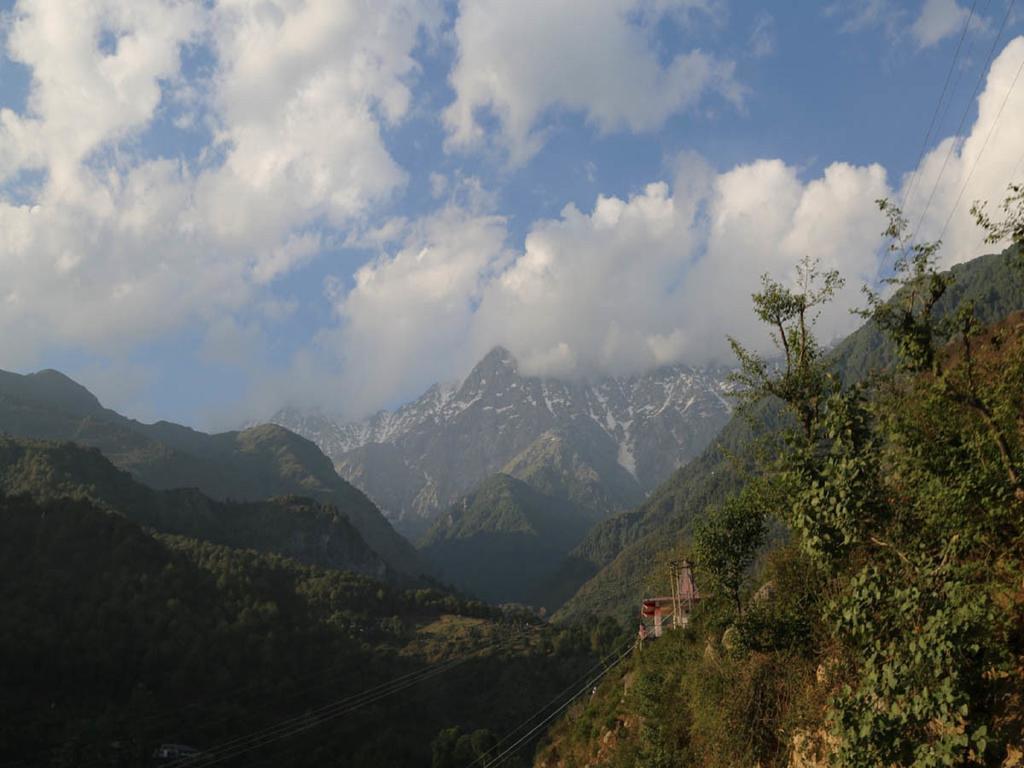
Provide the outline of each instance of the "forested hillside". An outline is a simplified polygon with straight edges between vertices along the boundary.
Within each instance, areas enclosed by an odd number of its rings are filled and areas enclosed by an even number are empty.
[[[192,537],[237,548],[248,548],[284,555],[304,563],[363,573],[381,579],[398,577],[367,544],[345,516],[332,507],[303,497],[285,497],[249,502],[218,502],[191,488],[160,491],[151,490],[111,464],[98,450],[73,444],[0,437],[0,494],[29,494],[39,500],[67,498],[87,499],[155,531]]]
[[[230,765],[250,765],[254,759],[292,765],[408,766],[430,764],[435,740],[441,749],[482,750],[587,667],[615,635],[580,628],[560,633],[518,616],[434,590],[402,591],[355,574],[306,566],[284,558],[172,536],[148,536],[136,523],[98,509],[86,500],[54,499],[39,504],[25,496],[0,498],[0,688],[0,754],[3,765],[149,765],[152,752],[160,743],[184,743],[209,752]],[[265,731],[279,722],[337,701],[327,720],[310,719],[308,731]],[[349,698],[407,675],[410,684],[394,695]],[[222,744],[255,732],[290,737]]]
[[[498,474],[487,480],[472,492],[452,505],[447,512],[437,519],[421,543],[421,552],[433,565],[439,577],[470,593],[493,602],[516,602],[542,605],[536,591],[539,584],[582,537],[593,522],[587,512],[561,499],[541,493],[526,483],[504,474]]]

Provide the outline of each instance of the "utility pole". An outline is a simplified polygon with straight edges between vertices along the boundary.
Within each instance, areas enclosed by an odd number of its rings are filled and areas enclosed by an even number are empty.
[[[692,613],[695,604],[695,600],[699,599],[699,595],[693,577],[693,566],[689,559],[684,559],[682,567],[687,579],[687,589],[688,613]],[[680,577],[680,583],[682,580],[682,573]]]
[[[673,609],[673,627],[677,628],[681,627],[681,603],[679,589],[679,573],[680,563],[677,559],[669,562],[671,585],[671,593]]]

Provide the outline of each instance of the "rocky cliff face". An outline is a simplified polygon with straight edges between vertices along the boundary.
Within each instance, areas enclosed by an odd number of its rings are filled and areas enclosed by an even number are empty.
[[[340,474],[368,494],[405,532],[422,531],[439,512],[488,476],[503,470],[530,482],[530,476],[544,478],[546,493],[561,482],[568,488],[588,487],[601,515],[633,505],[677,468],[699,454],[726,421],[731,411],[725,370],[700,370],[681,365],[662,368],[643,375],[582,382],[571,382],[521,375],[515,358],[504,348],[492,350],[459,385],[435,385],[417,400],[394,411],[382,411],[362,421],[349,424],[324,413],[287,408],[274,415],[271,420],[313,440],[334,462]]]

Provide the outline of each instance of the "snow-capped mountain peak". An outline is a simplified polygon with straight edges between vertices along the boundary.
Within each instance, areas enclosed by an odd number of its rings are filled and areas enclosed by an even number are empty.
[[[727,420],[731,410],[726,371],[697,369],[682,365],[667,366],[641,375],[572,382],[521,375],[513,354],[497,346],[458,384],[435,385],[416,400],[393,411],[381,411],[364,420],[348,423],[320,412],[292,408],[280,411],[270,419],[313,440],[333,459],[341,474],[366,492],[401,526],[415,529],[441,511],[449,502],[501,468],[552,429],[586,426],[573,431],[582,454],[608,452],[644,493],[654,488],[676,468],[698,454]]]

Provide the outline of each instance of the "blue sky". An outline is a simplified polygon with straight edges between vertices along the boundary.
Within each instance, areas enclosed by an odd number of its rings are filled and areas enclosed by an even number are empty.
[[[700,364],[726,362],[724,334],[757,338],[747,301],[760,272],[786,277],[805,252],[846,273],[849,288],[822,322],[826,338],[849,332],[858,288],[885,269],[874,197],[903,194],[965,26],[946,113],[931,137],[908,209],[926,237],[943,232],[949,264],[983,250],[965,210],[971,199],[997,199],[1024,154],[1024,85],[1015,78],[1024,59],[1024,21],[1007,3],[934,0],[774,4],[720,0],[589,0],[443,3],[413,0],[374,2],[102,0],[73,8],[56,0],[4,3],[4,51],[0,74],[0,257],[7,279],[0,291],[0,367],[22,371],[57,367],[92,387],[105,403],[145,420],[165,418],[206,427],[227,427],[289,403],[318,405],[353,416],[412,397],[435,380],[456,378],[493,344],[506,344],[529,372],[560,376],[622,374],[677,360]]]

